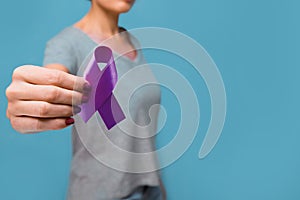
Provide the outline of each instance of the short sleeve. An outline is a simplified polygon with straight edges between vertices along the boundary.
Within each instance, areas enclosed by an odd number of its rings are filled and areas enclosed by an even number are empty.
[[[68,68],[69,72],[72,74],[76,74],[77,72],[77,60],[75,52],[72,46],[66,39],[58,37],[53,38],[47,42],[44,54],[44,59],[43,64],[44,66],[50,64],[59,64],[63,65]]]

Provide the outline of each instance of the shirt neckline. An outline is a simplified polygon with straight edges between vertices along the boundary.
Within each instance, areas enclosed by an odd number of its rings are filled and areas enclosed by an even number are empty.
[[[140,50],[136,48],[136,46],[132,40],[130,41],[133,47],[136,51],[137,54],[136,55],[134,59],[132,59],[126,56],[122,55],[119,53],[113,50],[112,51],[114,55],[115,59],[121,59],[119,58],[123,59],[128,62],[133,63],[138,63],[140,59],[140,54],[141,54]],[[102,45],[98,43],[94,40],[88,35],[80,29],[76,27],[73,25],[70,27],[75,30],[85,37],[86,38],[97,46]],[[126,31],[125,28],[124,30]]]

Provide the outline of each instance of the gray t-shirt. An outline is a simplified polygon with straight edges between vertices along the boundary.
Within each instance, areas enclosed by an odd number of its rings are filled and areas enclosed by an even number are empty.
[[[110,150],[112,146],[116,146],[126,152],[143,153],[150,152],[155,150],[154,139],[157,129],[157,122],[159,106],[150,106],[160,104],[160,93],[159,86],[154,84],[155,78],[147,65],[140,50],[137,50],[138,54],[134,61],[124,56],[118,57],[118,54],[114,53],[117,70],[119,81],[114,91],[114,94],[118,100],[127,118],[118,124],[121,126],[116,126],[109,130],[106,129],[99,114],[95,114],[86,125],[75,118],[75,125],[72,130],[73,148],[73,155],[68,196],[70,200],[116,199],[124,197],[133,192],[137,187],[142,185],[155,186],[159,186],[159,175],[157,171],[152,172],[136,173],[127,172],[121,170],[141,165],[147,166],[149,165],[153,166],[157,165],[156,155],[148,158],[146,162],[141,163],[126,154],[120,154]],[[81,75],[80,66],[87,60],[86,58],[98,44],[94,42],[91,38],[79,29],[72,26],[65,29],[47,43],[44,60],[44,65],[58,63],[67,67],[72,74]],[[128,76],[128,72],[140,65],[144,65],[143,70],[138,70]],[[136,47],[138,46],[137,40],[130,36],[132,44]],[[149,82],[152,84],[145,84],[139,88],[140,84]],[[136,88],[129,98],[129,92]]]

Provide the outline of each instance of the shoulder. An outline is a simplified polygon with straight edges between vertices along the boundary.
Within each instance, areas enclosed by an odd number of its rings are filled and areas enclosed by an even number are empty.
[[[75,41],[79,39],[78,38],[76,31],[77,30],[72,27],[67,27],[61,31],[53,37],[46,43],[46,47],[44,53],[44,60],[43,64],[46,65],[51,64],[58,63],[67,67],[69,71],[73,74],[75,74],[77,70],[78,54]]]
[[[75,27],[70,26],[66,28],[65,28],[62,30],[57,34],[53,37],[48,40],[47,44],[53,44],[51,43],[57,44],[64,45],[69,45],[73,46],[73,43],[78,40],[76,39],[80,36],[79,35]]]

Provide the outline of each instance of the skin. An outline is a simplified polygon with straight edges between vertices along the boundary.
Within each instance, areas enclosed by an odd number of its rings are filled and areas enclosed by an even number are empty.
[[[8,100],[7,115],[13,128],[21,133],[34,133],[49,130],[55,130],[62,129],[74,123],[72,116],[80,111],[78,106],[83,102],[87,101],[88,95],[90,88],[88,83],[82,78],[69,74],[67,67],[57,63],[41,67],[29,65],[21,66],[15,69],[12,76],[12,81],[6,91],[6,95]],[[134,4],[135,0],[92,0],[90,10],[81,20],[73,25],[78,28],[89,36],[93,40],[98,43],[113,36],[114,38],[110,45],[111,48],[133,60],[136,56],[136,52],[126,36],[122,34],[117,35],[120,31],[118,24],[120,14],[128,12]],[[166,192],[161,181],[160,181],[164,199],[166,199]]]
[[[69,74],[67,67],[57,63],[48,65],[43,67],[29,65],[21,66],[15,69],[12,76],[12,81],[6,91],[6,95],[8,100],[7,112],[6,113],[14,129],[21,133],[34,133],[49,130],[56,130],[64,128],[75,122],[72,118],[73,114],[80,111],[78,105],[87,100],[88,96],[89,86],[87,82],[81,78]],[[118,23],[119,15],[129,11],[134,4],[134,0],[92,0],[90,11],[78,22],[74,26],[80,29],[97,42],[100,42],[118,33],[119,31]],[[116,43],[127,51],[132,49],[131,45],[121,36],[116,38]],[[134,58],[135,53],[128,55]],[[76,88],[74,88],[76,82]]]

